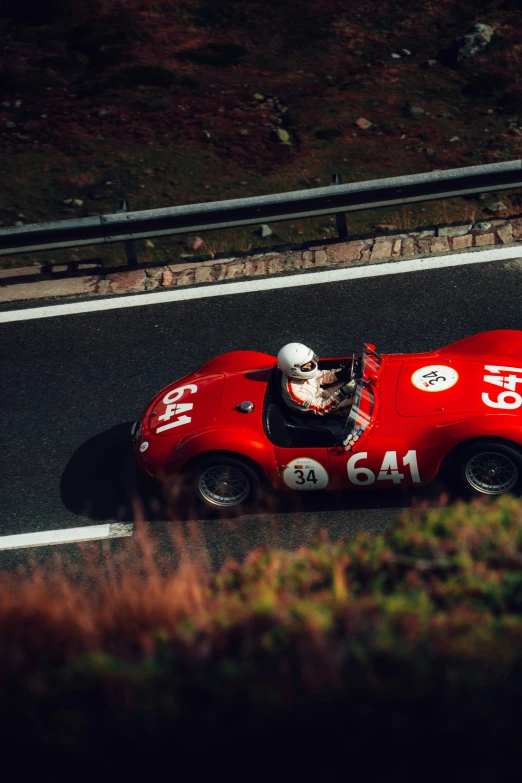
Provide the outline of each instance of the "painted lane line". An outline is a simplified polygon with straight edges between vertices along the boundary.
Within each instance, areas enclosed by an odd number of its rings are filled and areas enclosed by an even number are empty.
[[[53,530],[31,533],[4,536],[0,537],[0,550],[4,550],[81,542],[93,540],[131,536],[133,535],[133,524],[109,523],[99,525]]]
[[[426,256],[404,261],[328,270],[323,272],[301,273],[295,275],[221,284],[215,283],[207,286],[105,299],[47,306],[4,312],[0,313],[0,323],[12,322],[93,312],[137,306],[142,306],[218,296],[222,296],[326,283],[364,278],[406,273],[518,258],[522,258],[522,246],[517,247],[511,246],[478,250],[435,257]]]

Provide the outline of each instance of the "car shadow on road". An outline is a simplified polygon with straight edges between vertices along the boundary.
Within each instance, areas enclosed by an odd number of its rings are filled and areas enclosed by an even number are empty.
[[[258,506],[246,512],[230,510],[223,514],[204,510],[189,501],[184,504],[172,502],[172,492],[169,497],[159,483],[141,474],[137,469],[133,453],[130,433],[131,423],[126,422],[99,434],[82,444],[72,456],[62,475],[60,488],[63,504],[74,514],[98,521],[132,522],[139,519],[149,522],[212,520],[217,516],[232,521],[254,514],[258,516],[291,515],[302,513],[350,511],[395,508],[399,511],[417,504],[438,505],[442,494],[448,491],[442,482],[437,481],[423,487],[411,488],[394,488],[346,492],[266,492]]]
[[[70,459],[62,475],[60,486],[62,501],[69,511],[92,520],[126,522],[134,521],[140,513],[148,519],[160,519],[162,510],[157,496],[160,489],[156,483],[139,473],[135,465],[130,432],[132,423],[128,422],[116,426],[91,438],[80,446]]]

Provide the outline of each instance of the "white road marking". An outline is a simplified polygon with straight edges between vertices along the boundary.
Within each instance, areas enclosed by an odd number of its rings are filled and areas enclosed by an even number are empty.
[[[133,524],[108,523],[99,525],[53,530],[31,533],[4,536],[0,537],[0,550],[4,550],[80,542],[111,538],[133,536]]]
[[[289,276],[280,276],[269,278],[222,284],[216,283],[207,286],[193,287],[134,295],[64,304],[9,311],[0,313],[0,323],[4,323],[93,312],[137,306],[141,306],[196,299],[310,285],[420,271],[502,260],[522,258],[522,243],[521,246],[497,247],[434,257],[430,255],[403,261],[327,270],[323,272],[301,273]]]

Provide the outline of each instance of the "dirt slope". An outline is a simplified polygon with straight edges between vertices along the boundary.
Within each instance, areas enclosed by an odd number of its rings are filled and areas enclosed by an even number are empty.
[[[285,0],[232,0],[217,4],[210,0],[43,0],[24,3],[6,0],[0,18],[2,49],[0,56],[0,174],[5,185],[0,194],[0,223],[7,225],[114,212],[125,195],[134,210],[328,185],[337,170],[346,182],[519,158],[522,140],[521,16],[516,1],[454,0],[443,2],[404,0]],[[509,213],[518,211],[520,200],[515,192],[488,197],[348,215],[350,232],[359,233],[383,222],[400,228],[492,214],[489,204],[503,201]],[[257,227],[206,236],[206,249],[211,252],[302,241],[336,234],[330,218],[272,225],[273,235],[261,241]],[[492,28],[491,42],[467,60],[459,60],[457,37],[465,35],[476,21]],[[178,238],[155,239],[154,259],[174,258],[187,249]],[[67,259],[72,251],[3,258],[3,266]],[[123,260],[122,249],[114,245],[103,252],[106,263]],[[78,250],[76,258],[93,257],[93,249]]]

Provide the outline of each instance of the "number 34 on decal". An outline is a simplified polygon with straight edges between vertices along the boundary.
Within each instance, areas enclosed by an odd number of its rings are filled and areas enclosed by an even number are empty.
[[[497,400],[491,399],[488,392],[482,393],[482,400],[487,406],[499,409],[512,410],[518,408],[522,405],[522,395],[516,390],[517,384],[522,384],[522,368],[506,366],[500,366],[486,365],[484,369],[491,374],[485,374],[483,380],[488,383],[503,389],[498,395]],[[508,374],[499,374],[506,371]]]
[[[370,469],[359,464],[357,464],[368,458],[368,452],[361,452],[350,457],[347,464],[348,479],[352,483],[360,486],[372,484],[376,481],[390,480],[395,484],[400,483],[405,477],[404,473],[399,472],[398,460],[396,451],[387,451],[384,456],[380,469],[377,475]],[[409,467],[412,483],[420,483],[420,479],[416,454],[416,450],[409,450],[402,459],[403,468]]]

